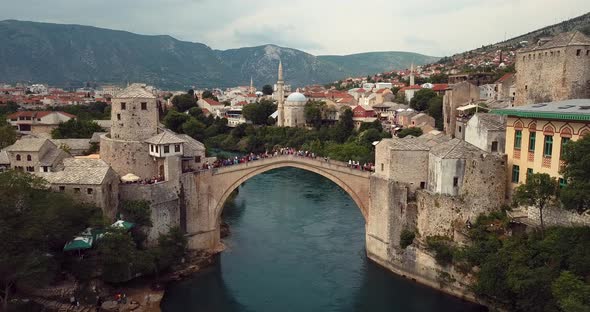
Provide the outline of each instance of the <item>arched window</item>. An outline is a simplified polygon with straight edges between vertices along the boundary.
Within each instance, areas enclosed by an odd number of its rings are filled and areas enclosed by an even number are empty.
[[[17,153],[16,158],[17,161],[21,161],[21,156],[22,155],[18,154]]]
[[[27,161],[32,161],[32,159],[31,155],[27,155]]]

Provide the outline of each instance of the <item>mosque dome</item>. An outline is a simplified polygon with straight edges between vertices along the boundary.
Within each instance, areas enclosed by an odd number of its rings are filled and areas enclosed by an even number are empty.
[[[286,101],[292,103],[306,103],[307,101],[306,97],[302,94],[298,92],[293,92],[295,93],[292,93],[288,96]]]

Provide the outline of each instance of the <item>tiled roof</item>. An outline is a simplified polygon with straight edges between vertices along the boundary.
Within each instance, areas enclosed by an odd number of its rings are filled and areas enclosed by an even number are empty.
[[[90,147],[90,139],[51,139],[51,140],[55,145],[59,147],[63,144],[68,146],[70,149],[75,150],[88,150]]]
[[[545,103],[540,103],[527,105],[495,110],[491,113],[502,115],[530,118],[547,118],[569,120],[590,121],[590,99],[571,99],[573,100],[568,100]]]
[[[205,152],[205,148],[204,144],[185,134],[178,134],[177,136],[182,139],[185,140],[184,149],[184,155],[187,156],[195,156],[200,152]]]
[[[16,141],[13,145],[6,147],[5,151],[14,152],[34,152],[39,151],[48,139],[28,137]]]
[[[40,176],[46,179],[50,184],[63,184],[86,185],[101,185],[111,168],[104,161],[97,159],[64,159],[64,171],[41,173],[36,173]]]
[[[40,165],[45,166],[53,166],[59,163],[62,159],[70,157],[70,154],[57,147],[53,148],[52,148],[46,153],[45,153],[39,161]]]
[[[207,98],[202,100],[206,102],[210,105],[215,106],[219,106],[219,105],[223,106],[223,104],[219,103],[219,102],[212,99]]]
[[[145,141],[146,143],[158,145],[165,144],[176,144],[185,143],[185,141],[180,138],[175,134],[169,131],[165,131]]]
[[[503,120],[502,116],[493,114],[485,113],[477,113],[473,116],[478,118],[480,127],[481,127],[488,130],[505,130],[506,126],[506,124],[505,120]]]
[[[75,118],[76,116],[71,114],[59,111],[18,111],[7,116],[7,118],[11,119],[15,119],[19,117],[41,118],[51,114],[60,114],[71,118]]]
[[[483,153],[480,149],[460,139],[454,138],[454,139],[444,142],[435,146],[431,150],[431,154],[444,159],[461,159],[465,158],[471,154],[476,153]]]
[[[108,132],[94,132],[90,140],[88,141],[91,143],[99,143],[100,141],[100,137],[105,134],[108,134]]]
[[[143,87],[139,85],[131,85],[124,90],[118,93],[117,94],[115,98],[139,98],[154,99],[156,98],[152,93],[148,91]]]
[[[110,119],[108,120],[92,120],[101,127],[105,129],[107,129],[111,128],[112,122]]]
[[[522,50],[522,52],[530,52],[532,51],[549,49],[561,47],[583,45],[590,45],[590,38],[585,35],[579,31],[572,32],[567,32],[559,34],[554,37],[550,40],[541,44],[532,45]]]
[[[514,73],[508,73],[504,74],[501,78],[496,81],[496,83],[502,83],[507,80],[513,76],[514,76]]]
[[[383,140],[387,142],[390,149],[394,150],[407,151],[427,151],[431,148],[422,141],[417,138],[405,137],[407,138],[395,138]]]
[[[435,91],[443,91],[449,88],[448,84],[433,84],[432,90]]]

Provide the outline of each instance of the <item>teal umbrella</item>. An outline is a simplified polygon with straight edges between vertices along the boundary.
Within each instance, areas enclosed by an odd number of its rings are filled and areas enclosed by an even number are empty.
[[[92,237],[93,241],[97,241],[97,240],[101,239],[105,232],[105,230],[104,229],[90,228],[86,228],[84,231],[77,235],[82,236],[87,236]]]
[[[93,241],[92,237],[88,236],[78,236],[73,239],[66,244],[63,249],[65,251],[70,251],[77,250],[88,249],[92,248]]]
[[[129,230],[135,226],[135,224],[133,223],[122,220],[119,220],[117,221],[110,226],[113,228],[121,229],[128,230]]]

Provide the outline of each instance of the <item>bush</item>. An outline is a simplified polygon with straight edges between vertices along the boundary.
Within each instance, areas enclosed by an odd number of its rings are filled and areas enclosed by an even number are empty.
[[[404,249],[408,246],[412,244],[415,238],[415,233],[412,231],[406,229],[402,230],[402,231],[400,235],[400,245],[402,249]]]
[[[451,245],[452,241],[448,237],[438,236],[430,236],[426,238],[427,249],[434,252],[435,252],[435,259],[438,264],[445,266],[452,264],[453,260],[454,247]]]
[[[121,203],[120,211],[123,215],[125,220],[134,223],[138,226],[152,226],[150,202],[143,200],[140,201],[125,201]]]

